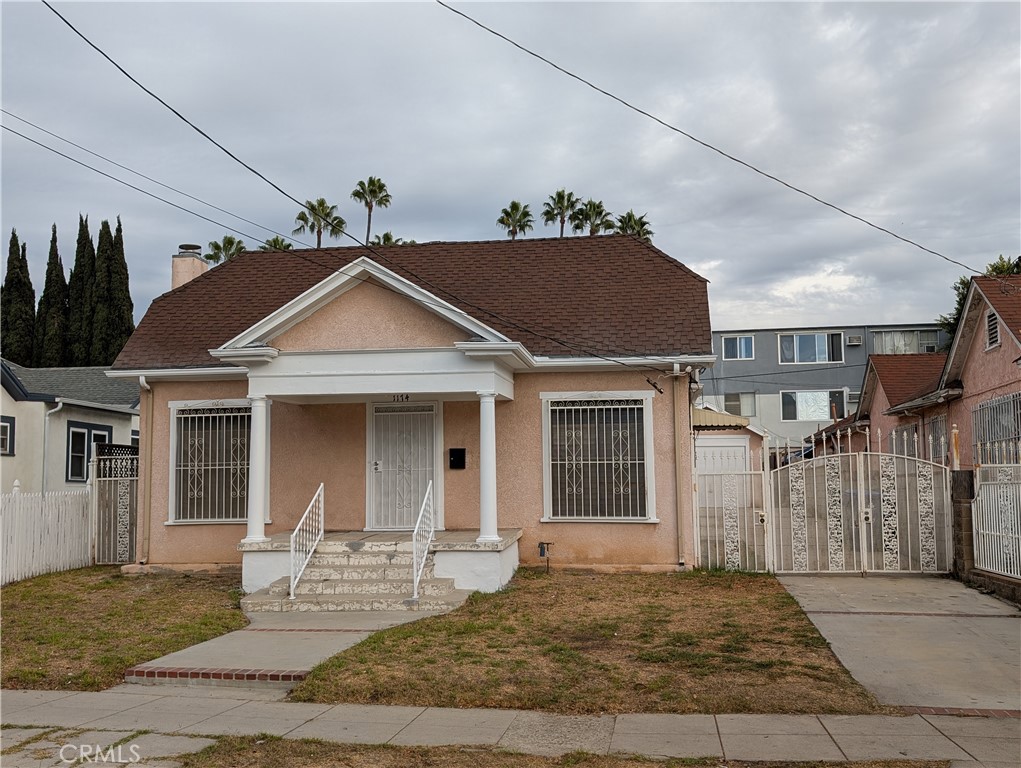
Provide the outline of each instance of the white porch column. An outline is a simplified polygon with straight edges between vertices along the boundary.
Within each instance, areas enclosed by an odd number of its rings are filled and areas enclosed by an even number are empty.
[[[269,446],[269,402],[265,396],[251,396],[251,432],[249,442],[248,497],[247,535],[243,541],[248,543],[267,541],[265,533],[265,522],[268,516],[270,459]]]
[[[476,541],[499,541],[497,509],[496,452],[495,392],[479,392],[480,402],[480,454],[479,458],[480,468],[480,535]]]

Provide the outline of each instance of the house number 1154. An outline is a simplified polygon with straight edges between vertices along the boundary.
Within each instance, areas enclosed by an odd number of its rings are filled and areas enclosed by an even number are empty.
[[[392,402],[406,402],[410,401],[410,394],[393,394],[392,397]]]

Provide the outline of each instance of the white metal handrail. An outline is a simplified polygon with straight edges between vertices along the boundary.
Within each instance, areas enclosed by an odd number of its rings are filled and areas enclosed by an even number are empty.
[[[412,536],[413,550],[413,599],[419,599],[419,587],[430,545],[434,538],[435,528],[435,523],[433,499],[433,483],[430,481],[425,492],[417,522]]]
[[[290,578],[289,595],[290,599],[294,599],[296,586],[318,544],[322,540],[324,531],[324,484],[321,483],[301,519],[290,537]]]

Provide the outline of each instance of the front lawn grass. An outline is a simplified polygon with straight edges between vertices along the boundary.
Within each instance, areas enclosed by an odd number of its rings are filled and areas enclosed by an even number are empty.
[[[884,711],[871,695],[850,676],[794,600],[773,576],[730,572],[696,572],[669,574],[599,574],[521,569],[505,590],[494,594],[476,594],[454,612],[382,631],[320,665],[292,691],[291,700],[328,703],[345,702],[426,706],[516,708],[572,714],[647,712],[694,713],[824,713],[857,714]]]
[[[45,575],[6,586],[2,591],[2,687],[7,688],[98,691],[122,682],[126,668],[164,655],[246,626],[247,620],[239,607],[239,575],[152,574],[141,576],[122,577],[118,567],[103,566]]]
[[[717,757],[663,760],[620,755],[602,756],[581,752],[570,753],[559,757],[545,757],[507,752],[485,747],[414,747],[341,745],[315,740],[290,740],[267,736],[255,737],[225,737],[201,752],[179,758],[184,768],[323,768],[327,766],[343,766],[347,768],[514,768],[736,768],[946,768],[949,761],[786,762],[749,762],[724,760]]]

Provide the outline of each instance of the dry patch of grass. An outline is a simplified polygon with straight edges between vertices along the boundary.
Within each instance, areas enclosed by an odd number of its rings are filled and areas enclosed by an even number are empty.
[[[350,768],[477,768],[481,765],[491,768],[650,768],[657,766],[664,768],[808,768],[947,768],[947,761],[881,761],[836,763],[832,762],[773,762],[751,763],[708,758],[660,760],[623,756],[601,756],[577,752],[554,758],[505,752],[490,748],[364,746],[342,745],[313,740],[287,740],[274,737],[224,737],[214,745],[199,753],[179,758],[185,768],[325,768],[335,766]]]
[[[100,690],[122,682],[124,671],[129,667],[190,646],[244,626],[248,623],[239,607],[238,575],[155,574],[131,577],[122,576],[117,567],[95,567],[37,577],[2,588],[2,687],[61,690]]]
[[[433,706],[516,708],[573,714],[644,712],[703,713],[863,713],[883,711],[871,695],[848,674],[794,600],[772,576],[726,572],[663,574],[593,574],[521,570],[505,591],[487,595],[477,594],[455,612],[383,631],[318,666],[292,693],[292,700]]]

